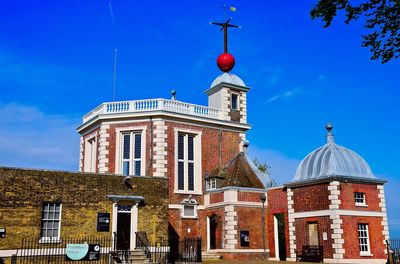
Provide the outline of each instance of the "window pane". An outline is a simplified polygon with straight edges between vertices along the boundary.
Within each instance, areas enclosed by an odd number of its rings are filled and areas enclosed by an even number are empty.
[[[184,136],[181,134],[179,134],[178,137],[178,159],[184,159]]]
[[[48,219],[54,219],[54,212],[49,212]]]
[[[184,205],[184,216],[194,216],[195,214],[194,206],[188,205]]]
[[[193,161],[194,159],[194,137],[192,136],[188,136],[188,160]]]
[[[130,162],[128,161],[124,161],[123,164],[123,175],[129,175],[130,171],[129,170]]]
[[[135,161],[135,174],[136,176],[140,176],[141,174],[141,161]]]
[[[129,134],[125,134],[124,136],[123,134],[123,159],[129,159],[130,157],[130,136]]]
[[[179,190],[183,190],[184,188],[184,162],[178,162],[178,188]]]
[[[194,191],[194,164],[192,163],[188,163],[188,189],[192,191],[193,189]]]
[[[238,96],[236,94],[232,94],[231,99],[232,103],[231,101],[232,109],[237,110],[238,108]]]
[[[136,159],[141,158],[141,134],[135,134],[135,147],[134,158]]]
[[[42,220],[41,237],[58,237],[59,230],[60,226],[59,226],[61,215],[61,204],[57,203],[46,203],[43,205],[43,209],[42,216],[43,216]]]

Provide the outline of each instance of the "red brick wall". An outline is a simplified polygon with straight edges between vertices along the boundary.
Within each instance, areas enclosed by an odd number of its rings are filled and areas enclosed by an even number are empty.
[[[224,200],[224,193],[222,192],[218,192],[220,193],[211,193],[210,196],[210,201],[211,205],[213,203],[223,202]]]
[[[381,208],[379,206],[380,200],[378,196],[377,184],[369,184],[347,183],[343,183],[343,181],[340,185],[341,191],[340,198],[341,202],[340,209],[351,210],[374,211],[381,211]],[[357,192],[365,193],[366,203],[369,207],[355,206],[355,202],[354,193]]]
[[[185,219],[187,218],[182,219],[180,216],[181,210],[177,209],[169,209],[169,221],[170,223],[181,239],[186,237],[189,238],[193,238],[200,237],[201,235],[201,227],[202,223],[201,218],[195,219]],[[188,228],[190,228],[190,233],[188,232]],[[200,213],[200,211],[197,212]]]
[[[255,202],[260,202],[260,194],[262,193],[252,192],[239,191],[238,194],[238,201]]]
[[[293,189],[294,211],[297,212],[310,211],[325,210],[329,209],[330,200],[328,199],[329,193],[328,187],[330,185],[327,183],[323,183],[325,184],[321,184],[296,188]]]
[[[237,221],[238,225],[237,226],[238,233],[237,235],[238,243],[236,248],[251,249],[259,249],[263,248],[262,239],[262,212],[261,208],[235,207],[235,211],[237,212]],[[249,231],[249,247],[240,247],[240,231]],[[265,230],[266,232],[266,228],[264,226]],[[267,234],[266,237],[267,240]]]
[[[276,257],[275,252],[274,229],[274,214],[278,214],[283,213],[285,217],[285,231],[286,249],[286,253],[289,258],[289,233],[288,229],[287,206],[287,192],[282,188],[278,189],[273,189],[268,191],[267,198],[267,235],[267,247],[269,248],[271,257]]]
[[[384,254],[385,246],[383,243],[384,237],[382,233],[383,228],[381,224],[382,218],[380,217],[366,217],[346,216],[342,216],[343,224],[342,223],[343,231],[344,245],[345,251],[344,258],[355,259],[363,258],[364,259],[372,258],[373,259],[383,259],[387,256]],[[369,237],[370,247],[371,247],[370,251],[373,256],[369,257],[360,257],[359,243],[358,234],[358,223],[368,224]]]
[[[201,231],[202,237],[202,248],[203,250],[207,250],[207,239],[208,241],[207,232],[207,217],[216,216],[218,217],[218,222],[216,234],[216,247],[218,248],[222,248],[222,245],[224,237],[224,233],[223,226],[224,228],[225,215],[224,208],[218,208],[220,209],[206,210],[202,211],[201,218],[199,218],[202,223]]]
[[[296,241],[297,245],[296,246],[298,251],[301,251],[303,245],[309,245],[308,236],[308,228],[307,224],[312,222],[318,224],[319,244],[321,246],[323,246],[324,258],[333,258],[333,252],[332,245],[333,241],[331,237],[332,232],[330,227],[331,223],[329,216],[324,216],[322,217],[315,217],[295,219],[295,227]],[[327,240],[323,240],[323,234],[325,231],[327,234]]]
[[[219,130],[200,126],[177,123],[167,121],[166,123],[168,136],[167,134],[168,153],[167,157],[168,169],[168,176],[170,179],[170,203],[176,204],[180,202],[188,196],[187,194],[182,195],[180,194],[174,194],[175,168],[175,128],[182,129],[187,129],[199,132],[201,132],[201,139],[202,177],[203,192],[205,190],[204,177],[212,171],[219,166],[219,159],[218,155],[219,151]],[[239,151],[239,144],[240,138],[238,132],[222,131],[222,165],[225,166]],[[202,204],[204,198],[196,196],[195,199]]]

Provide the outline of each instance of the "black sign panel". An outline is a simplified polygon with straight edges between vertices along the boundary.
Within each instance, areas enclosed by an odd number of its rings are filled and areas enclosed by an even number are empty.
[[[5,238],[6,234],[6,228],[0,228],[0,238]]]
[[[240,231],[240,243],[241,247],[248,247],[249,245],[249,231]]]
[[[107,232],[109,231],[110,223],[110,213],[98,213],[97,224],[97,231],[100,232]]]

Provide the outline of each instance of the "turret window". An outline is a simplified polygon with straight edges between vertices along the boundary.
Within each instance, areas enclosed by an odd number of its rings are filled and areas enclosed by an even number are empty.
[[[366,206],[366,204],[365,193],[360,192],[356,192],[354,193],[355,201],[355,205],[358,206]]]
[[[370,253],[369,233],[368,230],[368,224],[358,224],[358,235],[359,239],[360,255],[369,255]]]
[[[232,93],[231,96],[231,108],[234,110],[239,110],[238,105],[238,94]]]

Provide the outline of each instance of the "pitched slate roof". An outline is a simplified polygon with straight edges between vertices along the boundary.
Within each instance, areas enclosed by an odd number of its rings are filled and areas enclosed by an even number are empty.
[[[227,166],[222,169],[218,170],[218,169],[213,172],[214,177],[218,177],[223,178],[220,187],[231,187],[233,186],[237,187],[256,188],[262,189],[267,188],[272,186],[272,181],[269,177],[268,174],[261,171],[254,164],[247,156],[244,152],[240,152],[229,162]]]

